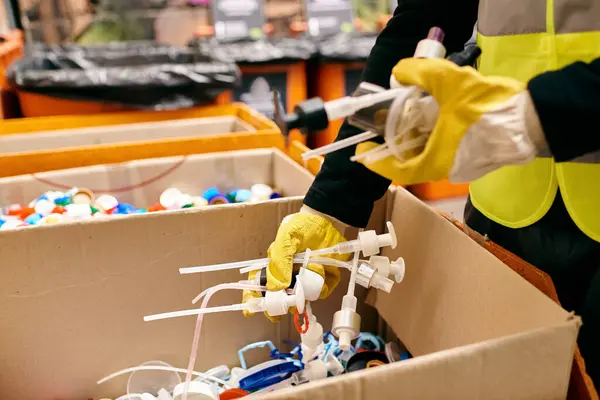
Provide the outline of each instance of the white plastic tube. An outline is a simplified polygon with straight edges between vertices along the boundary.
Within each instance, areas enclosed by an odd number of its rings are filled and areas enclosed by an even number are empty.
[[[170,312],[145,316],[143,321],[147,322],[180,317],[196,315],[203,314],[207,314],[223,312],[236,311],[244,311],[247,307],[245,303],[236,304],[223,306],[219,306],[207,308],[192,309]]]
[[[239,272],[244,273],[251,271],[258,270],[263,268],[269,264],[269,258],[262,258],[264,259],[259,259],[244,261],[203,266],[180,268],[179,270],[180,274],[189,274],[209,272],[233,269],[238,269],[242,268]],[[353,251],[349,251],[342,253],[340,250],[346,249],[340,245],[350,244],[351,247],[355,241],[344,242],[332,247],[312,251],[310,255],[314,256],[332,254],[345,254]],[[302,252],[294,255],[294,260],[299,259],[301,264],[306,253]]]
[[[188,391],[194,369],[198,348],[199,341],[203,320],[204,314],[198,314],[193,339],[192,346],[189,358],[189,362],[184,385],[183,400],[187,400]],[[232,283],[227,283],[215,286],[208,291],[204,297],[200,309],[206,308],[211,297],[220,290],[233,289],[265,291],[265,287]]]
[[[345,262],[337,260],[332,258],[324,257],[314,257],[309,259],[309,263],[315,263],[330,266],[334,266],[339,268],[343,268],[351,270],[351,265]],[[247,268],[240,269],[240,273],[243,274],[261,269],[268,265],[268,262],[267,264],[259,266],[258,265],[246,267]],[[297,255],[295,255],[293,260],[294,264],[302,264],[305,260]],[[312,256],[315,252],[310,252]]]
[[[312,150],[307,151],[302,154],[302,159],[306,160],[331,153],[342,149],[374,138],[378,136],[378,134],[368,131],[342,140],[340,140],[332,143]]]
[[[187,373],[186,369],[177,368],[162,366],[138,366],[124,369],[111,374],[97,381],[98,385],[102,384],[121,375],[138,371],[147,370],[155,370],[170,371],[180,373]],[[204,379],[212,381],[229,388],[230,386],[223,380],[209,374],[193,371],[192,370],[192,375],[200,377]],[[135,396],[138,394],[130,394],[120,397],[126,398],[129,396]]]

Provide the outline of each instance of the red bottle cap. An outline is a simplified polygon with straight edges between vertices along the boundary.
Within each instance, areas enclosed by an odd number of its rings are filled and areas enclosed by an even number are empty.
[[[233,389],[228,389],[223,392],[219,395],[219,400],[231,400],[241,398],[250,394],[250,393],[244,390],[237,388],[231,388]]]

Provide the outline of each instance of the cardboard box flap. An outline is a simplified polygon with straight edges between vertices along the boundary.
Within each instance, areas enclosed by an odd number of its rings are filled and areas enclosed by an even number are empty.
[[[549,400],[565,398],[574,348],[574,341],[581,322],[575,318],[556,325],[435,353],[388,365],[360,371],[268,394],[261,398],[265,400],[318,400],[341,399],[347,400],[384,399],[454,399],[502,400],[539,399]]]
[[[568,313],[467,236],[458,230],[449,222],[402,188],[395,193],[394,204],[390,219],[395,226],[398,237],[398,247],[394,250],[388,249],[383,253],[393,259],[402,256],[406,263],[406,273],[404,281],[395,287],[391,294],[376,292],[375,306],[413,355],[417,356],[542,327],[556,325],[569,319]]]
[[[0,135],[0,154],[5,154],[85,146],[158,140],[192,137],[240,132],[257,132],[255,127],[235,116],[223,116],[221,117],[193,118],[171,121],[142,123],[48,131],[22,134]]]
[[[122,202],[130,203],[140,207],[147,207],[157,202],[162,192],[169,187],[176,187],[191,195],[201,195],[204,190],[215,186],[224,191],[242,188],[249,188],[256,183],[264,183],[280,188],[285,196],[303,196],[313,179],[311,175],[277,149],[259,149],[254,150],[141,160],[118,164],[112,164],[48,172],[0,179],[0,205],[19,204],[26,204],[48,190],[67,190],[74,186],[88,188],[98,194],[106,193],[114,195]]]

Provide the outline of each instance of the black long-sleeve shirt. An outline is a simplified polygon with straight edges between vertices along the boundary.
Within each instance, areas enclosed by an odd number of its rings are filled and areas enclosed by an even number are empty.
[[[600,58],[590,63],[577,62],[559,70],[541,74],[530,81],[528,86],[549,147],[556,161],[561,162],[600,149],[600,135],[593,131],[597,129],[596,119],[600,112]],[[445,33],[444,43],[448,53],[462,50],[466,41],[471,37],[477,17],[479,0],[401,0],[386,28],[380,34],[371,52],[361,80],[389,88],[389,79],[392,69],[399,60],[413,56],[418,42],[426,36],[429,29],[434,26],[441,27]],[[357,146],[352,146],[326,156],[324,164],[304,200],[305,204],[312,208],[353,226],[360,227],[366,226],[375,201],[382,197],[390,185],[390,181],[372,172],[362,165],[349,160]],[[336,140],[340,140],[357,134],[361,131],[344,122]]]

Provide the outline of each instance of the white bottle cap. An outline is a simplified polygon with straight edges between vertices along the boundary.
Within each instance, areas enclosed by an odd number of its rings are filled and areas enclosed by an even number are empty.
[[[97,198],[95,203],[98,207],[100,209],[104,211],[109,211],[113,209],[118,206],[118,201],[114,196],[108,195],[102,195]]]
[[[265,184],[256,184],[251,187],[252,198],[256,200],[256,201],[260,201],[269,200],[272,193],[273,193],[273,189],[269,186]]]
[[[2,226],[0,226],[0,229],[5,230],[13,229],[18,228],[22,226],[28,226],[25,223],[17,219],[9,219],[11,220],[6,220]]]
[[[187,400],[218,400],[218,394],[214,393],[211,387],[208,383],[196,381],[189,382]],[[185,381],[174,387],[173,393],[173,400],[183,400],[185,387]]]
[[[48,215],[52,213],[53,209],[55,208],[55,204],[51,201],[43,199],[38,201],[37,202],[34,208],[36,213],[37,213],[43,216],[43,217]]]
[[[184,206],[193,204],[193,200],[191,196],[187,194],[183,193],[175,199],[177,200],[175,202],[176,209],[182,209]]]
[[[92,211],[90,206],[86,204],[70,204],[65,207],[65,215],[74,219],[80,219],[90,217],[92,216]]]
[[[179,189],[175,188],[168,188],[160,195],[159,202],[165,209],[170,210],[178,209],[177,204],[178,198],[183,194]]]

